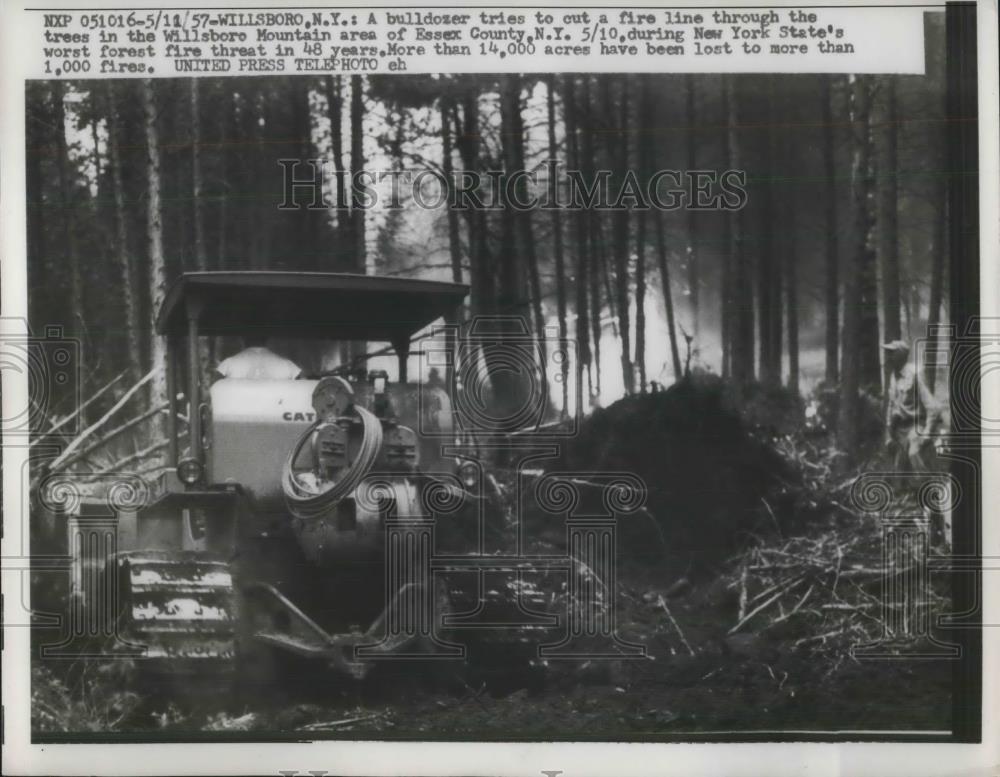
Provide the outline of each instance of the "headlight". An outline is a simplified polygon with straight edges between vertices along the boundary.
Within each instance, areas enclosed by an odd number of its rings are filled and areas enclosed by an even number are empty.
[[[202,479],[204,472],[204,468],[200,461],[194,458],[187,458],[179,462],[176,469],[177,475],[181,482],[189,486],[195,485]]]

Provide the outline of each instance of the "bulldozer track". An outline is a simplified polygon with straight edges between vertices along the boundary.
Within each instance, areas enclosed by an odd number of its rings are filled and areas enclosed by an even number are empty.
[[[232,574],[226,562],[190,552],[136,551],[119,554],[115,560],[120,593],[119,634],[130,643],[144,648],[144,656],[137,661],[140,676],[147,679],[177,677],[198,678],[214,688],[232,681],[235,663],[235,600]]]

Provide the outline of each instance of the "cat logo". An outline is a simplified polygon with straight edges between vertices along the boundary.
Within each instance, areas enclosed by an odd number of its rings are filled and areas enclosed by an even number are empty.
[[[310,411],[308,412],[297,412],[287,411],[282,416],[284,421],[299,422],[313,422],[315,418],[315,413]]]

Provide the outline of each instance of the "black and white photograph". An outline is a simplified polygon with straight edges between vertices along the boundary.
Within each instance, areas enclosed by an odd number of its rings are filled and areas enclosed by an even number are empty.
[[[68,71],[23,81],[26,319],[30,338],[4,354],[5,370],[22,358],[31,400],[16,418],[5,413],[5,446],[19,432],[29,557],[20,607],[4,619],[30,627],[30,736],[33,743],[431,741],[431,742],[747,742],[789,741],[980,742],[983,525],[976,7],[966,3],[922,10],[923,72],[509,72],[501,51],[536,45],[487,23],[469,51],[493,57],[497,72],[228,72],[192,64],[192,74]],[[640,48],[679,42],[665,9],[610,16]],[[141,47],[140,34],[91,21],[91,45]],[[403,9],[441,55],[449,33]],[[192,36],[160,28],[170,56],[189,56]],[[295,45],[310,47],[323,28],[296,26]],[[641,38],[643,13],[667,14]],[[763,10],[745,27],[769,31]]]

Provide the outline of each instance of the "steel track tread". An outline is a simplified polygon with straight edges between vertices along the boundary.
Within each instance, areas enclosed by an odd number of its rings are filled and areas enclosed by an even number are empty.
[[[133,551],[118,555],[116,561],[120,595],[120,632],[129,643],[145,646],[144,656],[137,663],[140,672],[147,677],[184,679],[185,684],[204,684],[202,690],[219,688],[230,682],[235,665],[235,598],[231,571],[224,561],[189,552]]]

